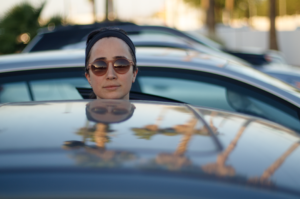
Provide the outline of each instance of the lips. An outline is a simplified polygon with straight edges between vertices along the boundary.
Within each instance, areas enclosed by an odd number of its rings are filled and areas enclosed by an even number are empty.
[[[121,86],[119,85],[107,85],[109,86],[105,86],[102,88],[109,90],[115,90],[119,88]]]

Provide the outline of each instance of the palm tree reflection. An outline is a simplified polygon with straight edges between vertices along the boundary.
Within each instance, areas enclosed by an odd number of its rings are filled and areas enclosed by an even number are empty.
[[[244,132],[247,127],[254,121],[256,120],[252,119],[249,119],[241,126],[236,136],[235,137],[226,149],[222,153],[218,155],[217,160],[215,163],[205,164],[207,165],[202,166],[202,170],[207,173],[214,174],[218,176],[233,176],[235,175],[235,171],[234,167],[226,165],[226,162],[229,156],[235,148],[240,138]]]
[[[150,140],[154,135],[161,134],[168,136],[175,136],[181,134],[185,134],[185,132],[192,124],[190,123],[196,122],[197,124],[197,119],[192,115],[190,111],[184,107],[179,107],[175,108],[171,107],[173,108],[163,108],[159,115],[154,124],[145,125],[144,127],[140,128],[132,128],[132,129],[137,137],[141,139],[145,139]],[[191,114],[191,118],[186,124],[180,125],[176,125],[172,127],[165,128],[161,128],[160,125],[162,121],[163,121],[168,110],[173,110],[186,113]],[[193,131],[194,134],[203,135],[209,136],[209,133],[205,127],[202,128],[198,129],[195,128]]]
[[[249,179],[249,182],[252,183],[268,184],[271,185],[272,183],[272,181],[270,179],[270,178],[275,172],[284,162],[289,155],[294,151],[297,149],[300,144],[299,142],[296,142],[281,156],[269,167],[268,167],[260,177],[254,177]]]
[[[114,167],[123,166],[125,162],[136,160],[138,159],[136,154],[132,152],[122,150],[107,150],[106,145],[110,140],[109,132],[112,132],[109,125],[113,123],[125,121],[131,117],[134,111],[134,107],[130,102],[122,101],[117,102],[101,101],[92,101],[86,107],[88,121],[85,127],[80,129],[77,133],[83,137],[82,141],[68,141],[64,143],[63,148],[73,150],[71,157],[75,159],[78,164],[83,166],[110,167]],[[168,128],[161,128],[161,123],[169,109],[165,108],[158,117],[155,123],[147,125],[141,128],[134,128],[132,129],[137,137],[150,140],[155,134],[168,135],[181,135],[182,137],[174,152],[167,152],[157,154],[141,166],[148,167],[162,168],[170,170],[179,170],[193,168],[193,171],[198,171],[213,175],[220,177],[237,177],[235,168],[231,165],[226,164],[229,157],[235,149],[240,139],[246,130],[257,119],[249,119],[244,122],[233,139],[224,151],[217,156],[216,162],[209,163],[200,167],[195,165],[186,155],[189,144],[195,135],[210,135],[204,125],[197,128],[198,120],[195,116],[191,115],[190,119],[184,124],[172,126]],[[247,182],[257,184],[272,185],[270,178],[283,163],[291,153],[299,147],[300,143],[295,143],[280,157],[268,168],[264,172],[262,176],[249,178]],[[213,118],[217,116],[218,112],[210,112],[210,128],[215,127],[213,123]],[[88,146],[87,143],[88,140],[95,142],[96,146]],[[89,122],[97,122],[93,127],[89,127]],[[216,133],[218,129],[213,129]]]
[[[115,101],[99,100],[95,100],[86,105],[86,114],[88,120],[85,127],[80,129],[77,133],[83,137],[82,141],[66,141],[63,146],[64,149],[74,150],[74,153],[70,156],[75,159],[78,164],[84,166],[120,166],[124,161],[128,161],[136,159],[136,155],[134,153],[126,151],[106,150],[106,143],[110,141],[109,134],[113,130],[110,130],[110,124],[115,123],[122,122],[130,118],[133,114],[135,107],[128,101]],[[91,141],[96,143],[96,146],[88,146],[86,143],[88,138]],[[96,123],[93,127],[89,127],[89,122],[91,121]]]
[[[240,128],[238,132],[235,137],[228,146],[222,153],[218,155],[217,159],[218,160],[214,163],[207,164],[201,167],[203,171],[207,173],[225,177],[226,176],[235,176],[235,168],[230,165],[226,165],[226,162],[230,154],[232,153],[236,146],[239,140],[246,129],[251,123],[255,121],[255,119],[250,119],[245,122]],[[275,172],[284,162],[289,155],[295,150],[297,149],[300,144],[299,142],[296,142],[280,157],[268,168],[266,169],[262,175],[263,176],[249,178],[248,182],[255,184],[273,185],[271,184],[273,184],[271,180],[269,180],[270,178]]]
[[[197,118],[194,117],[184,125],[178,125],[174,126],[174,129],[177,134],[182,134],[183,136],[177,148],[174,153],[159,153],[155,159],[155,162],[160,165],[164,165],[168,168],[174,170],[180,169],[181,168],[185,166],[189,166],[193,163],[184,155],[187,149],[189,143],[196,130],[196,125],[198,121]]]
[[[163,166],[171,170],[177,170],[187,166],[191,166],[192,162],[185,156],[188,146],[192,138],[195,134],[208,136],[209,133],[205,126],[201,126],[200,128],[196,128],[197,122],[198,124],[198,119],[186,108],[179,107],[171,109],[173,110],[190,114],[191,118],[185,124],[177,125],[167,128],[160,128],[160,125],[164,118],[168,110],[168,108],[163,109],[159,115],[155,123],[147,125],[142,128],[131,128],[135,133],[135,135],[141,139],[146,139],[150,140],[153,136],[158,134],[162,135],[173,136],[178,135],[182,135],[182,138],[176,150],[172,153],[162,153],[158,154],[155,158],[152,166],[158,165]]]

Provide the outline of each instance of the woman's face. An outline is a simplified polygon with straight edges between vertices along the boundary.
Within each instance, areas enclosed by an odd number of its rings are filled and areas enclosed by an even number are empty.
[[[129,99],[129,92],[131,88],[132,84],[135,80],[138,71],[133,72],[133,65],[128,72],[124,74],[120,74],[116,73],[113,67],[110,61],[107,72],[102,76],[95,76],[91,70],[89,70],[89,74],[85,74],[87,79],[92,87],[94,92],[98,99]],[[124,57],[132,61],[132,57],[129,51],[128,45],[122,40],[118,38],[114,37],[110,37],[106,38],[103,38],[96,42],[92,48],[90,52],[90,57],[87,63],[90,63],[100,58],[108,61],[113,60],[117,57]]]

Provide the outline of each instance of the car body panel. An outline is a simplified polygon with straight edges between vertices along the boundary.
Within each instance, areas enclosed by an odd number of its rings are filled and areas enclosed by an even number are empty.
[[[291,66],[283,64],[277,63],[279,64],[274,63],[276,64],[270,64],[264,67],[258,68],[261,71],[274,77],[282,80],[299,89],[300,89],[300,71],[299,67]]]
[[[174,179],[184,184],[186,177],[198,183],[224,183],[230,186],[235,185],[241,189],[265,190],[270,193],[285,193],[300,194],[298,189],[300,185],[300,171],[298,167],[300,154],[299,143],[299,136],[293,131],[274,123],[254,117],[199,107],[192,107],[184,104],[135,101],[101,100],[74,101],[15,103],[1,104],[0,109],[1,124],[0,143],[0,172],[3,177],[0,181],[2,194],[7,192],[3,189],[11,186],[15,175],[25,179],[24,175],[32,173],[32,183],[36,184],[38,179],[49,179],[48,174],[64,176],[73,175],[73,179],[91,179],[93,172],[98,172],[93,175],[113,183],[114,176],[133,176],[128,184],[135,183],[134,177],[144,178],[141,183],[153,178],[152,183],[160,183],[165,180]],[[114,104],[115,108],[124,105],[133,107],[133,114],[125,119],[119,115],[103,115],[99,112],[95,115],[89,111],[95,105],[109,108]],[[42,190],[50,182],[46,181],[45,186],[41,185]],[[15,185],[20,186],[17,181]],[[3,183],[9,179],[8,183]],[[160,176],[161,180],[156,177]]]

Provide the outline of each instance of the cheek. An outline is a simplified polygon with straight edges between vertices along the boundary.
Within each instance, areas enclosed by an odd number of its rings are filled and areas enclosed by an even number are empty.
[[[133,74],[129,73],[125,74],[127,75],[122,75],[122,77],[120,77],[120,79],[125,85],[126,83],[126,87],[131,87],[133,78]]]
[[[101,84],[102,81],[103,83],[103,78],[101,75],[100,77],[93,75],[91,75],[90,78],[91,83],[92,87],[97,85]]]

